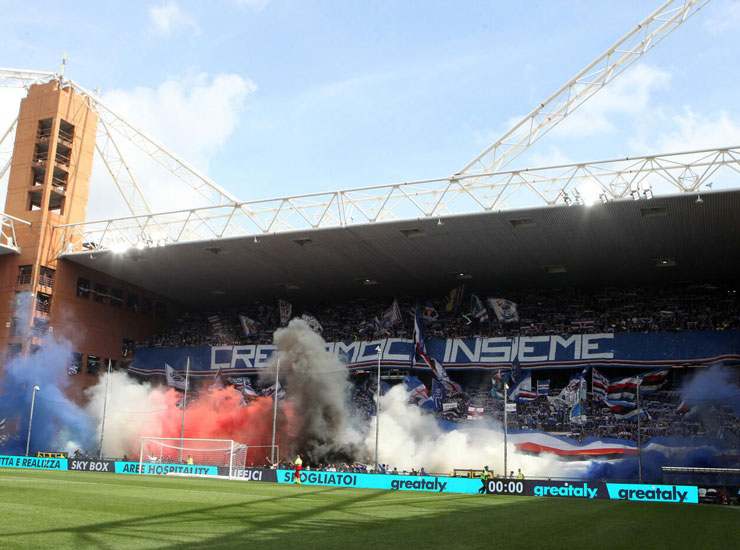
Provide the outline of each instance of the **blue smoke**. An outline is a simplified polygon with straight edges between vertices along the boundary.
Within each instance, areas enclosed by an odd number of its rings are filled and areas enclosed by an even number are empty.
[[[681,397],[687,406],[715,404],[731,408],[736,416],[740,416],[740,388],[736,383],[736,375],[732,368],[714,367],[700,371],[687,382],[681,389]]]
[[[24,356],[17,356],[6,363],[0,383],[0,420],[5,419],[5,430],[8,437],[0,445],[0,454],[24,454],[28,429],[31,401],[34,384],[40,388],[36,395],[31,435],[30,454],[40,451],[57,451],[81,449],[94,449],[96,428],[95,422],[82,408],[67,397],[64,391],[69,385],[71,378],[67,373],[67,368],[72,357],[70,345],[64,341],[56,341],[50,333],[43,340],[40,347],[35,353]],[[28,295],[19,296],[16,305],[17,315],[30,310]],[[20,326],[27,326],[21,319]]]

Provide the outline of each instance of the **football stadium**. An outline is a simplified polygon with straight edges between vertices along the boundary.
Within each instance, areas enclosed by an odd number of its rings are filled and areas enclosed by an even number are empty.
[[[403,548],[577,547],[634,548],[733,548],[740,536],[740,146],[690,148],[626,156],[607,150],[602,160],[522,166],[516,159],[583,105],[596,102],[655,49],[667,48],[702,17],[709,0],[672,0],[648,6],[639,20],[575,74],[523,116],[514,117],[499,137],[449,176],[243,201],[120,111],[115,100],[68,77],[65,58],[59,71],[0,68],[0,89],[14,94],[0,138],[0,181],[6,190],[0,240],[0,509],[4,518],[0,547],[118,547]],[[197,204],[166,210],[152,208],[151,186],[166,194],[197,196]],[[112,216],[91,198],[103,180],[114,189],[125,214]]]

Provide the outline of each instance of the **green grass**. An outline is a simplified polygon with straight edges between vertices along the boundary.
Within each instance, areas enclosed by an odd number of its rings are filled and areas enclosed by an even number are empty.
[[[228,548],[255,545],[255,550],[278,548],[324,549],[371,548],[415,550],[433,548],[453,549],[528,548],[627,548],[635,550],[650,548],[735,548],[740,538],[740,509],[705,505],[653,504],[566,499],[435,494],[286,486],[266,483],[71,472],[0,470],[0,548]]]

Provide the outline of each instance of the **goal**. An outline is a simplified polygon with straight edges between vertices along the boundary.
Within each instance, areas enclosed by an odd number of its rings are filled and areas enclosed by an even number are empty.
[[[248,446],[229,439],[168,438],[156,437],[141,437],[139,471],[143,471],[142,467],[149,463],[184,464],[190,463],[201,466],[215,466],[219,468],[219,473],[232,477],[236,469],[244,469],[246,462]]]

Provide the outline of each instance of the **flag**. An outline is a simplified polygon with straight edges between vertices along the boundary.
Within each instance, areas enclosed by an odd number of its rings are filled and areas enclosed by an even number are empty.
[[[587,418],[583,405],[582,401],[578,401],[578,402],[574,404],[570,411],[569,416],[571,424],[582,425],[586,424]]]
[[[550,380],[538,380],[536,385],[537,391],[537,396],[546,396],[549,394]]]
[[[592,393],[594,401],[606,401],[607,392],[609,385],[609,380],[595,368],[592,371]]]
[[[249,337],[256,334],[256,322],[252,319],[243,314],[239,314],[238,316],[243,333],[245,337]]]
[[[420,404],[430,398],[427,388],[419,378],[415,376],[406,376],[404,379],[404,385],[409,395],[409,401],[417,405],[422,405]]]
[[[402,316],[398,302],[395,298],[391,306],[382,314],[381,324],[383,328],[389,328],[397,325],[402,322]]]
[[[425,352],[417,350],[417,354],[426,366],[431,369],[434,376],[443,386],[446,392],[452,395],[462,393],[462,389],[460,385],[450,379],[443,365],[435,359],[430,356]]]
[[[581,394],[581,376],[577,375],[572,377],[567,386],[566,386],[561,390],[556,399],[571,407],[580,400]]]
[[[501,369],[497,369],[494,373],[492,377],[492,386],[490,394],[494,399],[504,399],[504,385],[509,376],[508,373],[504,373]]]
[[[303,319],[313,331],[319,333],[323,332],[323,328],[319,321],[313,316],[309,314],[303,314],[301,317],[302,321]]]
[[[464,295],[464,285],[460,285],[459,287],[454,288],[449,292],[447,301],[445,305],[445,311],[449,313],[455,310],[459,307],[462,302]]]
[[[280,299],[278,302],[279,312],[281,325],[286,325],[289,321],[292,315],[292,304],[284,300]]]
[[[607,392],[607,398],[609,401],[628,400],[635,400],[636,390],[639,381],[639,376],[631,376],[608,383]]]
[[[260,395],[257,391],[251,384],[250,380],[247,378],[243,378],[244,382],[241,391],[243,396],[247,399],[255,399]]]
[[[519,318],[517,304],[509,300],[498,298],[488,298],[488,303],[495,313],[498,320],[505,323],[512,322],[518,322]]]
[[[423,330],[423,323],[417,307],[415,314],[414,321],[414,330],[413,335],[414,345],[414,349],[417,354],[426,352]]]
[[[488,310],[483,302],[477,295],[473,294],[471,297],[471,301],[470,316],[476,319],[480,322],[484,322],[488,320]]]
[[[522,374],[521,372],[517,372],[512,374],[512,386],[509,391],[509,395],[508,397],[510,401],[531,401],[538,397],[536,393],[532,391],[531,373]]]
[[[166,382],[168,386],[178,389],[182,390],[186,390],[187,386],[186,376],[179,373],[172,367],[169,364],[165,363]]]
[[[640,385],[640,395],[653,393],[659,390],[666,382],[670,369],[655,371],[641,375],[642,381]]]
[[[272,385],[267,387],[262,390],[262,396],[271,397],[275,392],[276,383]],[[285,391],[279,381],[277,383],[277,396],[278,400],[285,398]]]
[[[433,403],[433,407],[435,411],[441,411],[443,407],[443,403],[446,397],[446,392],[444,386],[437,380],[433,378],[432,385],[432,394],[431,398]]]
[[[609,400],[632,400],[636,399],[637,386],[640,385],[640,394],[650,394],[659,390],[666,382],[670,370],[661,370],[659,371],[651,371],[640,375],[623,378],[609,384],[607,390],[607,396]]]
[[[424,321],[433,322],[439,318],[439,314],[430,302],[427,302],[422,310],[422,317]]]

